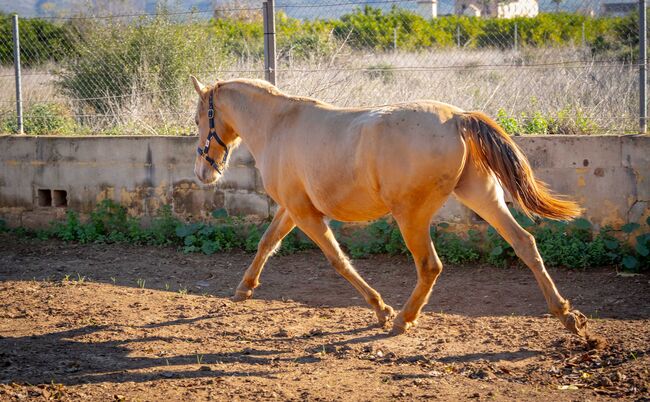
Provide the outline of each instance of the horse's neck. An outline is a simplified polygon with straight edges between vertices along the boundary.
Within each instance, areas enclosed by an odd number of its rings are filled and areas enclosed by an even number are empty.
[[[229,106],[228,108],[229,122],[239,135],[244,143],[246,144],[257,161],[262,157],[267,140],[271,132],[277,109],[281,100],[279,96],[252,89],[248,89],[244,88],[244,90],[232,90],[228,92],[226,102]]]

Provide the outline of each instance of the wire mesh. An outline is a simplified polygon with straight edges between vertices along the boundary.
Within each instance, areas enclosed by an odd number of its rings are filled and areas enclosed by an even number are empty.
[[[363,106],[424,99],[440,100],[470,110],[482,110],[496,118],[510,133],[621,133],[637,131],[639,114],[638,107],[638,3],[619,0],[517,0],[513,1],[481,0],[432,1],[416,0],[277,0],[276,5],[277,74],[278,86],[286,92],[316,97],[340,106]],[[26,131],[64,133],[191,134],[194,130],[193,116],[195,97],[187,75],[194,74],[206,82],[234,77],[264,78],[262,1],[217,1],[216,6],[205,9],[158,10],[154,13],[136,12],[21,19],[21,54],[23,65],[23,94]],[[10,17],[2,17],[0,47],[0,86],[13,89],[13,54]],[[5,131],[11,131],[15,97],[13,90],[0,91],[0,120]]]
[[[303,50],[295,38],[280,49],[279,84],[290,91],[318,97],[344,106],[399,102],[421,99],[433,99],[456,105],[465,109],[486,111],[514,133],[549,133],[634,132],[638,123],[638,21],[635,1],[615,9],[607,8],[608,1],[526,1],[458,0],[454,2],[436,1],[386,1],[364,2],[293,0],[279,0],[277,7],[280,11],[280,19],[311,21],[316,18],[336,18],[320,38],[313,38],[320,50],[301,57],[295,54]],[[282,43],[282,24],[280,24],[278,42]]]

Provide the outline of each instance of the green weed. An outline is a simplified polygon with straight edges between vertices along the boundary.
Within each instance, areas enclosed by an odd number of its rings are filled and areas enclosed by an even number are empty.
[[[69,210],[64,221],[53,223],[49,229],[34,232],[24,228],[9,229],[0,222],[0,229],[18,236],[30,236],[40,238],[55,238],[82,243],[122,243],[163,246],[176,246],[184,253],[200,252],[207,255],[234,250],[254,251],[269,223],[253,224],[236,217],[229,217],[225,210],[217,210],[212,215],[214,219],[211,223],[201,222],[184,223],[173,216],[168,206],[162,208],[149,227],[144,227],[137,218],[128,217],[125,208],[108,199],[99,203],[86,222],[82,222],[76,213]],[[650,269],[650,217],[642,224],[630,223],[617,230],[609,226],[595,231],[590,222],[581,218],[568,223],[542,219],[534,220],[514,209],[510,210],[519,224],[535,237],[538,249],[547,266],[560,266],[583,269],[588,267],[614,265],[626,270],[636,272]],[[443,263],[462,264],[481,261],[503,267],[518,263],[517,256],[511,246],[490,226],[484,233],[472,229],[462,236],[449,230],[450,224],[442,222],[431,227],[430,236]],[[395,223],[386,219],[380,219],[364,227],[345,230],[341,222],[331,221],[330,226],[344,249],[354,258],[366,258],[373,254],[410,255],[400,231]],[[283,241],[278,253],[291,254],[316,247],[297,227]],[[137,279],[137,286],[144,289],[145,279]],[[78,273],[76,283],[83,283],[85,278]],[[179,293],[187,294],[187,288],[180,287]],[[62,281],[69,282],[69,274]]]

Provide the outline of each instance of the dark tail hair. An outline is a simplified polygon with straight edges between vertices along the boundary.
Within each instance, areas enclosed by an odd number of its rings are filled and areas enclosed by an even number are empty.
[[[570,200],[553,197],[546,184],[536,179],[526,157],[505,131],[493,120],[481,112],[467,112],[460,115],[459,126],[462,134],[468,143],[471,159],[475,161],[479,167],[493,172],[499,181],[518,202],[527,215],[535,214],[557,220],[564,220],[574,218],[582,212],[578,204]]]

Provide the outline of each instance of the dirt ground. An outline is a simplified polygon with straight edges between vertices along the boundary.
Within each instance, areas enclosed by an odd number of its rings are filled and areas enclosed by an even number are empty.
[[[610,399],[650,400],[650,277],[618,275],[613,268],[583,271],[551,269],[560,291],[590,318],[591,330],[607,339],[609,346],[602,350],[590,350],[586,343],[564,331],[559,322],[546,314],[544,301],[531,273],[520,267],[501,269],[485,266],[446,266],[417,329],[406,335],[391,338],[385,329],[374,326],[375,318],[354,289],[335,273],[319,252],[312,251],[289,256],[274,256],[269,262],[254,300],[236,304],[228,300],[252,256],[237,252],[207,256],[195,254],[185,255],[171,248],[135,247],[120,245],[77,245],[0,236],[0,400],[309,400],[514,400],[573,401]],[[415,283],[415,269],[406,257],[379,256],[354,262],[357,268],[394,308],[400,308]]]

